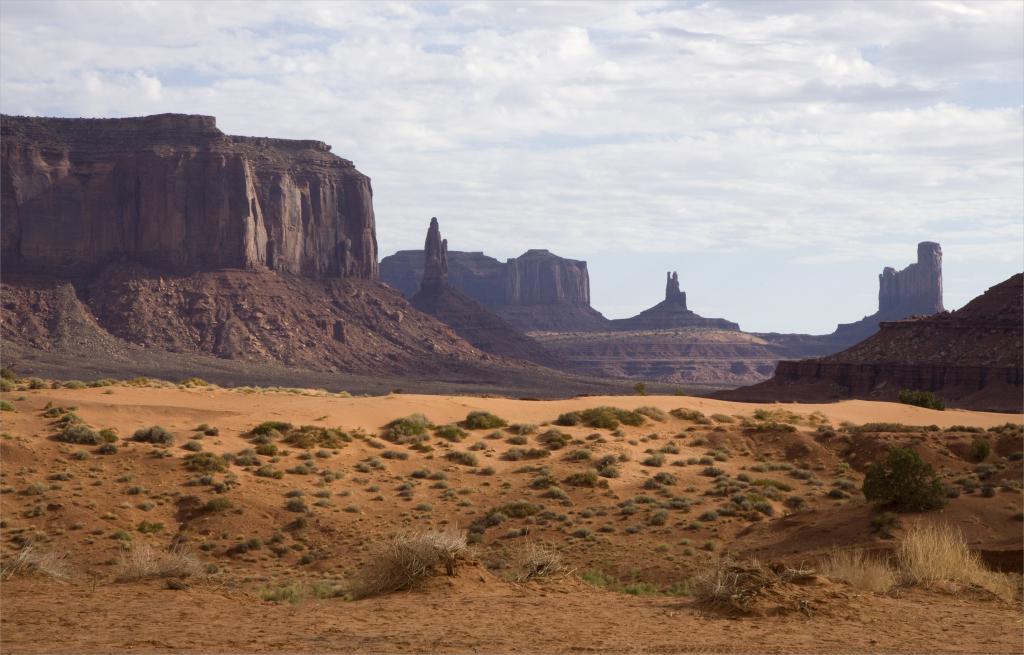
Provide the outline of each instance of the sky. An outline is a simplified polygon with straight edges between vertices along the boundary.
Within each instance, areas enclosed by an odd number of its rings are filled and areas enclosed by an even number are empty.
[[[746,330],[822,333],[876,311],[879,272],[914,262],[917,241],[942,243],[946,308],[955,309],[1024,266],[1024,2],[987,2],[571,2],[501,3],[45,2],[0,2],[0,111],[10,114],[105,118],[171,112],[213,115],[226,133],[322,140],[372,178],[380,255],[422,246],[430,216],[437,216],[451,250],[483,251],[502,260],[536,247],[590,264],[592,304],[610,318],[631,316],[662,299],[666,270],[677,270],[691,308],[705,316],[729,318]]]

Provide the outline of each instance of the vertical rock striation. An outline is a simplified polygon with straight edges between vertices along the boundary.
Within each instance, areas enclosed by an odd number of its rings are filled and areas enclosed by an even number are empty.
[[[67,119],[2,116],[2,154],[0,207],[4,216],[0,241],[5,270],[77,276],[90,276],[112,261],[131,261],[178,274],[221,269],[275,270],[313,278],[377,278],[377,247],[370,180],[348,161],[330,153],[330,145],[317,141],[228,136],[217,129],[214,117],[165,114],[138,118],[104,119]]]
[[[917,249],[917,261],[898,272],[893,267],[886,267],[879,276],[879,314],[886,316],[930,315],[944,311],[942,293],[942,255],[941,246],[934,242],[920,242]]]

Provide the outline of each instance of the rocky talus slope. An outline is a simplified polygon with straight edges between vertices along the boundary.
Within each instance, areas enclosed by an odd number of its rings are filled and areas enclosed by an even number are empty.
[[[845,351],[823,358],[779,362],[774,378],[764,383],[719,394],[723,398],[758,401],[779,400],[815,401],[848,398],[894,399],[902,389],[933,391],[954,406],[987,410],[1020,412],[1024,407],[1024,305],[1024,276],[1017,274],[990,289],[958,311],[883,323],[877,334]]]

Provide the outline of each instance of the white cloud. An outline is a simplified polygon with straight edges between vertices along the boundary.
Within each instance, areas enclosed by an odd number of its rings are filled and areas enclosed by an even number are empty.
[[[623,264],[646,253],[721,252],[722,269],[708,275],[745,275],[743,253],[800,248],[806,263],[891,251],[894,265],[907,261],[906,242],[940,239],[948,256],[975,263],[958,287],[982,289],[1021,266],[1024,167],[1021,99],[1024,5],[1013,2],[741,2],[686,3],[393,3],[5,2],[0,12],[0,107],[4,112],[52,115],[133,115],[171,111],[213,114],[227,132],[326,140],[373,178],[382,251],[420,246],[427,217],[441,216],[453,249],[484,250],[502,258],[540,246],[565,255],[623,251]]]

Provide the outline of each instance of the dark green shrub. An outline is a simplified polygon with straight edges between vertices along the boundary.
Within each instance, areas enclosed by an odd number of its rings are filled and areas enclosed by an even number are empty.
[[[924,461],[915,451],[903,448],[893,448],[885,461],[872,465],[866,474],[863,486],[863,493],[867,500],[889,506],[899,511],[923,511],[941,508],[946,502],[943,486],[932,466]]]
[[[494,429],[504,427],[508,425],[507,421],[491,413],[484,411],[472,411],[467,416],[464,422],[464,426],[469,429]]]
[[[968,449],[967,453],[970,460],[976,462],[980,462],[988,458],[991,452],[991,446],[988,440],[980,437],[974,439]]]
[[[403,437],[413,437],[426,434],[427,430],[432,426],[431,422],[422,414],[413,414],[406,417],[393,420],[385,426],[385,431],[382,435],[386,440],[397,441]]]
[[[105,443],[103,438],[95,431],[83,424],[68,424],[56,436],[57,440],[68,443],[84,444],[89,445],[99,445]]]
[[[268,435],[274,432],[283,433],[292,428],[292,424],[280,421],[266,421],[253,428],[250,432],[251,435]]]
[[[152,427],[137,430],[133,435],[132,439],[135,441],[155,444],[168,446],[173,444],[174,438],[167,430],[159,426],[150,426]]]
[[[602,406],[576,412],[571,412],[560,415],[554,422],[558,425],[565,426],[584,425],[590,427],[602,429],[615,429],[621,424],[633,426],[643,425],[645,417],[638,412],[607,406]]]
[[[932,392],[904,389],[898,392],[898,402],[906,404],[930,409],[941,410],[945,410],[945,405],[941,398]]]

